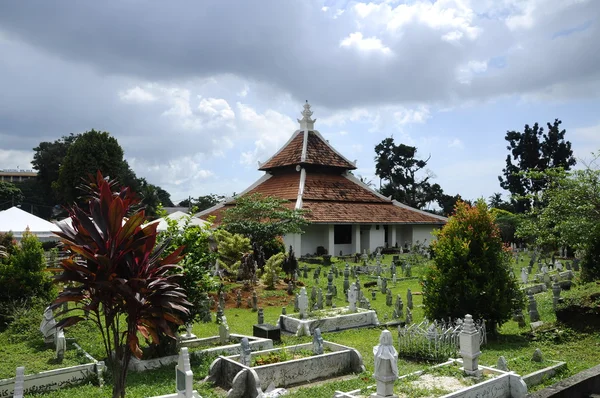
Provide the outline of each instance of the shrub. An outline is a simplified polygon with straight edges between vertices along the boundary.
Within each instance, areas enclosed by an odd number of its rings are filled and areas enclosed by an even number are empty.
[[[169,255],[180,247],[184,247],[182,253],[183,259],[178,265],[182,267],[181,274],[176,282],[185,290],[187,299],[192,305],[187,313],[181,316],[185,324],[201,320],[201,310],[205,293],[216,286],[214,281],[210,274],[210,268],[214,265],[217,258],[217,253],[211,249],[211,233],[208,226],[191,225],[190,221],[192,216],[188,216],[181,228],[177,220],[167,220],[169,226],[167,231],[161,233],[158,239],[159,243],[168,243],[163,255]]]
[[[261,280],[266,284],[268,288],[273,289],[277,280],[278,276],[282,270],[282,265],[285,259],[285,253],[279,253],[272,256],[266,261],[265,265],[262,270],[261,276]]]
[[[504,249],[498,228],[484,201],[480,200],[472,207],[462,202],[457,203],[455,213],[441,231],[436,232],[438,239],[432,245],[434,256],[433,265],[428,268],[422,282],[423,286],[425,313],[430,319],[457,318],[470,314],[475,318],[485,319],[488,324],[488,331],[494,334],[496,326],[507,321],[515,310],[523,307],[523,296],[514,280],[510,275],[510,254]]]
[[[600,226],[597,226],[589,232],[588,242],[589,242],[584,252],[582,260],[582,268],[581,279],[587,282],[600,280]]]
[[[224,269],[230,274],[236,274],[240,265],[243,254],[249,252],[251,249],[250,239],[239,234],[233,234],[224,229],[220,229],[213,232],[214,237],[218,244],[218,259],[220,268]]]
[[[42,245],[35,235],[27,231],[23,235],[20,245],[11,244],[7,247],[9,255],[0,262],[0,298],[0,323],[4,325],[8,324],[12,317],[12,307],[17,306],[27,306],[28,301],[33,298],[48,303],[52,300],[56,293],[49,274],[44,271],[46,267]]]
[[[294,273],[298,268],[298,261],[295,256],[295,254],[291,245],[290,244],[288,255],[286,256],[282,266],[283,271],[288,275],[289,275],[290,279],[291,279],[294,274]]]

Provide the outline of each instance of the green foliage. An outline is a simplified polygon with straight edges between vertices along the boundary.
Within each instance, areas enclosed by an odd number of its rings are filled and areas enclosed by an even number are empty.
[[[250,239],[240,234],[233,234],[223,229],[219,229],[213,232],[213,234],[218,244],[218,259],[220,268],[225,269],[230,274],[237,274],[243,254],[249,252],[251,249]]]
[[[427,271],[423,281],[425,313],[431,319],[463,317],[470,313],[475,319],[482,318],[489,322],[489,329],[493,334],[495,326],[507,322],[515,309],[523,305],[523,297],[514,280],[509,273],[510,256],[504,249],[499,231],[484,201],[480,199],[472,208],[460,201],[457,205],[455,214],[437,235],[437,241],[433,242],[434,264]]]
[[[562,168],[567,170],[576,163],[569,141],[565,141],[566,130],[560,130],[561,121],[556,118],[553,124],[547,123],[547,132],[536,123],[532,127],[525,125],[523,133],[516,131],[508,131],[504,139],[510,143],[507,149],[511,152],[506,159],[506,166],[503,170],[503,176],[498,176],[501,187],[511,192],[513,204],[517,213],[522,213],[531,209],[532,201],[536,202],[535,196],[546,188],[549,180],[533,176],[527,172],[535,171],[539,172],[554,168]]]
[[[173,205],[169,193],[160,187],[147,182],[145,178],[138,178],[139,186],[139,194],[141,197],[141,205],[144,206],[146,214],[149,218],[159,217],[159,209],[161,206],[172,207]]]
[[[585,169],[568,172],[558,169],[551,169],[541,173],[532,173],[531,178],[542,178],[548,182],[548,186],[538,199],[544,205],[531,209],[517,230],[517,236],[532,240],[536,245],[553,249],[563,246],[569,246],[583,253],[583,265],[582,278],[587,281],[600,279],[600,171],[594,161]]]
[[[113,381],[113,398],[124,396],[130,355],[141,356],[139,335],[154,345],[159,342],[159,334],[175,339],[171,324],[182,324],[181,315],[187,315],[190,304],[185,298],[185,292],[176,282],[178,275],[172,273],[180,259],[181,248],[161,260],[165,245],[156,247],[157,223],[143,225],[145,218],[144,210],[132,211],[139,203],[137,198],[127,187],[115,194],[110,190],[115,184],[104,179],[99,170],[95,180],[90,183],[87,190],[91,194],[86,210],[76,205],[70,208],[72,226],[63,224],[57,234],[70,257],[62,260],[56,281],[67,285],[51,306],[52,310],[61,307],[63,303],[72,303],[67,309],[60,311],[57,315],[67,315],[58,322],[57,326],[66,328],[88,318],[95,322],[102,335],[106,356],[110,363]]]
[[[498,227],[502,238],[502,241],[506,243],[510,243],[515,241],[515,233],[520,223],[521,218],[517,215],[514,214],[508,211],[497,208],[493,208],[489,210],[493,216]]]
[[[266,284],[268,288],[273,289],[280,273],[282,272],[282,265],[285,259],[285,253],[279,253],[270,257],[266,262],[261,272],[261,278],[262,282]]]
[[[39,184],[39,189],[42,193],[42,197],[47,198],[44,204],[52,206],[56,203],[56,196],[52,186],[59,178],[60,168],[65,158],[70,147],[81,134],[71,135],[61,137],[53,142],[41,142],[37,147],[33,148],[34,152],[32,163],[34,169],[38,171],[37,181]],[[77,181],[77,185],[81,182]]]
[[[393,138],[387,138],[375,147],[376,175],[387,182],[381,187],[381,193],[386,196],[392,196],[395,200],[416,208],[420,209],[441,197],[443,192],[439,184],[431,184],[429,181],[431,177],[429,174],[422,178],[418,177],[419,172],[425,169],[430,158],[423,160],[415,159],[417,148],[402,144],[398,145],[395,144]]]
[[[184,323],[200,321],[203,294],[215,287],[215,283],[210,275],[210,269],[217,259],[217,252],[210,246],[214,245],[208,225],[195,225],[191,223],[191,215],[184,220],[182,228],[178,220],[167,219],[168,229],[160,234],[159,241],[167,244],[165,251],[166,255],[173,253],[180,247],[184,248],[182,252],[183,258],[179,264],[182,268],[182,273],[178,280],[179,285],[185,290],[188,301],[192,303],[189,313],[183,316]]]
[[[185,207],[193,207],[197,208],[197,211],[202,211],[208,209],[213,206],[217,204],[226,198],[222,195],[210,194],[208,195],[200,196],[197,198],[192,198],[190,203],[190,199],[186,199],[178,203],[178,206]]]
[[[78,188],[83,180],[87,180],[89,175],[94,175],[98,169],[105,175],[110,176],[113,180],[117,180],[134,190],[138,191],[138,184],[134,174],[123,157],[123,150],[116,139],[107,132],[100,132],[93,129],[78,136],[69,147],[61,165],[58,178],[52,185],[56,195],[62,199],[61,203],[66,204],[72,203],[79,199],[79,193]]]
[[[283,235],[293,233],[302,233],[302,227],[308,224],[304,217],[305,212],[298,210],[292,209],[287,206],[288,201],[273,197],[265,196],[257,193],[250,195],[244,195],[237,198],[234,206],[224,212],[222,227],[232,233],[237,233],[249,237],[252,243],[264,248],[271,245],[274,239]]]
[[[13,206],[16,206],[22,203],[24,197],[21,190],[17,186],[13,184],[8,182],[0,181],[0,211],[5,210]]]
[[[49,274],[45,272],[45,261],[42,246],[36,236],[27,231],[23,235],[19,245],[10,245],[10,255],[0,262],[0,298],[0,325],[9,323],[12,317],[12,308],[16,306],[27,305],[30,299],[36,298],[47,303],[54,298],[55,290]]]
[[[285,273],[291,277],[289,278],[291,278],[296,270],[298,270],[298,261],[296,258],[295,254],[291,245],[290,245],[288,254],[287,255],[282,265],[282,268]]]

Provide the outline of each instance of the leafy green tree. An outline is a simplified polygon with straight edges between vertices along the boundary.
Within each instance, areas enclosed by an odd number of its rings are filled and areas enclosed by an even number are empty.
[[[138,178],[139,190],[138,192],[141,197],[141,205],[145,207],[145,210],[148,217],[153,218],[159,216],[159,207],[172,207],[173,205],[169,193],[160,187],[147,182],[145,178]]]
[[[57,316],[68,315],[58,322],[57,327],[69,327],[84,319],[85,313],[99,328],[112,375],[113,389],[113,398],[125,397],[125,385],[131,354],[141,358],[139,335],[154,344],[158,343],[159,335],[174,338],[171,324],[182,324],[181,317],[188,314],[189,303],[183,290],[176,281],[179,276],[173,272],[181,258],[179,254],[183,248],[179,248],[161,260],[166,244],[156,246],[157,223],[143,224],[146,219],[143,210],[131,212],[139,199],[126,187],[115,193],[111,190],[116,184],[106,181],[98,171],[95,180],[88,187],[89,201],[88,206],[73,205],[70,209],[72,225],[61,225],[62,232],[57,233],[70,257],[62,260],[56,280],[67,285],[50,307],[56,309],[66,302],[72,303],[68,309],[60,311]]]
[[[503,200],[502,197],[502,193],[495,192],[497,193],[495,193],[489,197],[488,204],[490,208],[504,210],[510,212],[514,212],[514,206],[508,201]]]
[[[266,196],[257,193],[250,195],[244,195],[236,198],[235,205],[224,212],[222,223],[222,227],[232,233],[242,234],[250,239],[251,243],[265,249],[281,236],[292,233],[302,233],[302,228],[309,223],[304,217],[305,211],[296,210],[287,206],[288,201],[274,197]],[[264,253],[269,257],[274,253]]]
[[[563,246],[571,247],[583,253],[583,269],[582,276],[584,280],[600,280],[600,170],[594,160],[584,169],[567,172],[560,169],[548,170],[530,178],[542,178],[548,181],[548,186],[539,199],[545,206],[530,209],[517,231],[517,236],[532,240],[536,244],[553,250]]]
[[[490,211],[494,217],[496,223],[499,229],[501,237],[503,242],[508,243],[512,243],[516,241],[515,233],[521,221],[521,217],[512,213],[508,211],[497,208],[491,208]]]
[[[134,191],[138,191],[138,184],[134,174],[123,157],[123,150],[116,139],[107,132],[100,132],[93,129],[80,135],[71,143],[61,164],[58,179],[51,185],[63,204],[69,204],[77,201],[81,204],[78,188],[83,181],[87,181],[89,175],[95,175],[97,170],[129,187]]]
[[[38,171],[37,180],[40,185],[40,189],[47,200],[46,204],[50,206],[56,204],[56,197],[52,185],[58,180],[61,166],[70,147],[81,134],[70,134],[52,142],[41,142],[37,147],[33,148],[34,152],[32,163],[34,169]]]
[[[445,194],[442,194],[438,197],[437,202],[441,211],[441,215],[448,217],[453,214],[456,204],[460,201],[467,202],[465,203],[471,204],[471,201],[466,201],[458,194],[453,196]]]
[[[208,209],[213,206],[217,204],[225,199],[223,195],[210,194],[208,195],[200,196],[196,199],[192,198],[192,200],[186,199],[178,203],[178,206],[183,207],[196,207],[198,211],[202,211]]]
[[[185,291],[188,300],[192,305],[182,319],[186,323],[201,321],[202,307],[204,303],[202,301],[206,292],[215,288],[216,284],[210,274],[210,270],[217,260],[216,246],[212,237],[209,225],[196,225],[191,223],[192,215],[187,215],[181,227],[179,220],[167,219],[168,229],[160,234],[159,241],[167,244],[165,255],[175,252],[179,247],[183,247],[182,254],[183,258],[179,265],[183,268],[178,282]]]
[[[495,332],[497,326],[507,321],[516,309],[523,306],[523,298],[514,278],[510,277],[510,254],[505,250],[492,214],[488,211],[486,203],[481,199],[472,207],[462,202],[457,203],[455,213],[441,231],[436,232],[437,240],[432,243],[433,265],[427,269],[423,282],[423,300],[426,316],[432,319],[464,317],[465,314],[471,314],[475,318],[485,319],[491,332]]]
[[[21,190],[14,184],[8,182],[0,181],[0,210],[4,210],[14,206],[20,205],[24,198]]]
[[[548,181],[538,174],[538,179],[528,172],[536,171],[540,172],[552,168],[560,167],[567,170],[576,163],[571,147],[571,143],[565,140],[566,129],[560,130],[561,121],[556,118],[553,124],[547,122],[547,132],[536,123],[532,127],[525,125],[523,132],[513,131],[508,131],[504,139],[509,142],[507,148],[510,152],[506,159],[506,167],[502,170],[504,175],[498,177],[502,188],[508,190],[512,195],[511,201],[517,213],[522,213],[530,209],[536,201],[535,197],[547,186]]]
[[[402,144],[396,145],[391,137],[385,139],[375,147],[376,175],[386,183],[381,186],[380,192],[386,196],[392,196],[393,199],[410,206],[420,209],[441,197],[443,191],[439,184],[431,184],[430,180],[432,176],[430,172],[427,172],[426,176],[421,178],[419,176],[427,165],[429,158],[423,160],[415,159],[417,148]]]
[[[9,320],[11,315],[7,309],[14,307],[16,303],[27,305],[29,300],[35,297],[41,300],[48,302],[54,298],[55,292],[50,275],[45,272],[46,266],[42,244],[34,234],[26,230],[19,244],[10,244],[10,255],[5,251],[6,256],[0,263],[0,286],[4,286],[0,291],[0,324],[4,324]]]

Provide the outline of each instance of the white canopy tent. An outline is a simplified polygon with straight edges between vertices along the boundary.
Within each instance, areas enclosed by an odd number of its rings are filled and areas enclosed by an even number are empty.
[[[27,212],[17,207],[10,207],[12,208],[0,212],[0,233],[4,233],[11,232],[16,240],[20,240],[27,229],[32,233],[36,235],[40,241],[55,241],[59,239],[53,232],[61,230],[54,224]]]
[[[157,231],[162,232],[167,230],[168,226],[167,219],[172,220],[177,220],[179,229],[181,229],[185,226],[186,218],[190,215],[186,213],[181,211],[177,211],[170,214],[163,218],[160,218],[156,220],[152,221],[152,223],[158,223]],[[193,225],[202,226],[209,223],[206,221],[196,217],[192,217],[190,220],[189,225]]]

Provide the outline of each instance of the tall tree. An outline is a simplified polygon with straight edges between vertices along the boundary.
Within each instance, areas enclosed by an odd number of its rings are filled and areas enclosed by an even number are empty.
[[[504,139],[509,142],[507,148],[510,152],[506,159],[506,166],[503,170],[503,176],[499,176],[500,186],[512,193],[511,202],[514,206],[517,213],[522,213],[530,209],[535,202],[535,198],[548,184],[548,180],[542,177],[534,178],[527,172],[536,171],[541,172],[551,168],[560,167],[567,170],[576,163],[571,147],[571,143],[565,140],[566,129],[560,129],[561,122],[558,118],[552,124],[547,122],[547,132],[536,123],[531,127],[525,124],[523,132],[515,131],[508,131]]]
[[[117,180],[128,186],[136,182],[134,175],[123,157],[123,150],[116,139],[107,132],[101,132],[93,129],[82,134],[70,145],[61,165],[58,180],[51,184],[55,192],[61,199],[61,204],[69,204],[79,200],[79,193],[78,188],[84,180],[87,180],[89,175],[94,175],[99,170],[105,175]],[[137,187],[133,187],[135,192]]]
[[[196,207],[198,211],[202,211],[207,209],[217,204],[225,199],[224,195],[208,194],[209,195],[200,196],[196,199],[192,198],[192,200],[186,199],[178,203],[178,206],[185,207]]]
[[[173,207],[173,204],[169,193],[160,187],[150,183],[149,184],[145,178],[138,179],[139,186],[139,190],[138,192],[141,197],[141,205],[145,207],[146,213],[148,217],[152,218],[157,216],[159,206]]]
[[[376,175],[386,181],[379,191],[384,195],[390,196],[394,199],[405,204],[419,209],[436,200],[444,193],[439,184],[431,184],[429,180],[432,176],[430,172],[424,170],[430,158],[423,160],[415,159],[417,148],[402,144],[396,145],[391,137],[385,139],[379,144],[375,148]],[[420,177],[421,171],[426,171],[426,176]]]
[[[22,191],[15,185],[8,182],[0,181],[0,210],[4,210],[17,205],[21,204],[23,197]]]
[[[80,135],[71,134],[60,138],[52,142],[41,142],[37,147],[33,148],[34,152],[32,163],[34,169],[38,171],[37,179],[40,185],[41,190],[47,199],[47,204],[51,206],[56,203],[52,184],[58,180],[61,165],[70,147]]]

